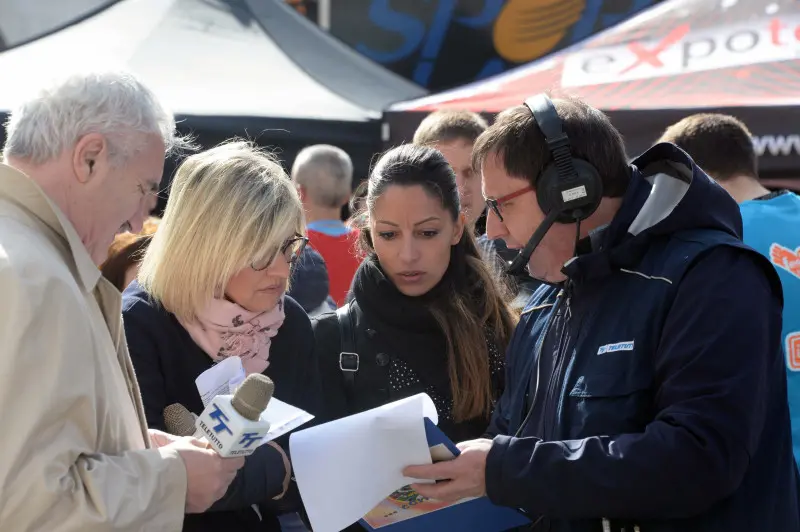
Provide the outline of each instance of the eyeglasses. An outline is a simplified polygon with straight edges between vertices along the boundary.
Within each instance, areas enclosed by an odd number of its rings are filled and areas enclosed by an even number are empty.
[[[294,237],[287,239],[281,247],[280,252],[283,256],[289,265],[293,265],[308,243],[308,238],[298,234],[297,233]],[[263,271],[272,265],[274,261],[270,258],[266,258],[252,263],[251,266],[254,271]]]
[[[492,210],[497,216],[501,222],[504,222],[500,207],[504,204],[524,194],[535,190],[535,187],[530,185],[517,191],[498,198],[486,198],[485,202],[488,208]]]

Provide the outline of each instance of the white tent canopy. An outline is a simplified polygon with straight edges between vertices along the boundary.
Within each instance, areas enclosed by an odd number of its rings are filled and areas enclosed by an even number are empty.
[[[343,121],[365,121],[379,118],[382,108],[392,102],[424,94],[423,90],[374,64],[317,29],[280,1],[262,0],[255,2],[212,0],[121,0],[99,13],[63,30],[0,54],[0,110],[8,110],[55,74],[69,72],[103,63],[133,71],[152,87],[173,111],[181,115],[208,116],[238,116],[317,119]],[[320,76],[293,61],[294,55],[306,60],[315,56]],[[352,90],[350,94],[332,90],[330,86]],[[277,41],[270,33],[281,32]]]
[[[351,155],[357,179],[365,176],[375,153],[381,150],[381,112],[391,103],[424,95],[426,91],[367,59],[312,24],[280,0],[118,0],[105,9],[57,32],[0,53],[0,115],[8,112],[53,77],[104,64],[134,72],[145,81],[180,120],[179,128],[196,136],[202,146],[211,146],[235,136],[246,137],[274,149],[288,167],[300,149],[310,144],[325,143],[338,145]],[[177,161],[170,160],[165,170],[167,178]]]

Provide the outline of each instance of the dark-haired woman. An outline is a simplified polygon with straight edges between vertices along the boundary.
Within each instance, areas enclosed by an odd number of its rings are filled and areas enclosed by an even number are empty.
[[[338,418],[423,392],[432,397],[439,414],[439,425],[454,442],[478,438],[486,428],[494,401],[503,389],[504,352],[515,321],[478,250],[460,211],[455,175],[441,153],[429,147],[404,145],[387,152],[378,162],[369,177],[361,235],[367,258],[356,273],[349,302],[344,309],[344,332],[336,313],[323,315],[312,322],[329,418]]]

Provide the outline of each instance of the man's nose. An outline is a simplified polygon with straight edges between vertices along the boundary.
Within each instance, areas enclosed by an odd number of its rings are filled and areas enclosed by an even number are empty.
[[[155,195],[145,197],[140,208],[135,217],[130,220],[131,230],[132,233],[140,233],[143,229],[144,222],[150,215],[150,214],[157,204],[157,198]]]
[[[509,234],[505,225],[491,208],[487,209],[486,224],[486,232],[487,238],[493,240],[501,238]]]
[[[146,217],[141,211],[136,214],[133,218],[129,220],[130,230],[131,233],[136,234],[141,233],[143,229],[144,221]]]

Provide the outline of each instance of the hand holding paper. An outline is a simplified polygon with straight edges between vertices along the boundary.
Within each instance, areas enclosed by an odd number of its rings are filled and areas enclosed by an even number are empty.
[[[486,460],[492,445],[492,440],[484,439],[462,442],[456,446],[462,453],[452,460],[440,462],[428,465],[419,465],[406,467],[403,472],[406,476],[427,480],[442,481],[435,484],[414,484],[410,486],[421,495],[433,499],[445,501],[455,501],[470,497],[480,497],[486,494],[485,478]]]
[[[495,506],[484,496],[483,471],[491,440],[478,440],[463,443],[465,458],[444,469],[437,467],[449,465],[446,461],[427,466],[438,460],[458,460],[459,450],[435,424],[438,420],[433,403],[427,395],[421,394],[385,406],[295,433],[291,436],[290,445],[298,486],[314,532],[338,531],[359,520],[365,529],[392,532],[417,532],[447,530],[466,532],[497,532],[530,523],[527,517],[516,510]],[[425,498],[429,490],[435,490],[440,486],[431,484],[409,486],[414,480],[411,476],[433,479],[446,478],[459,479],[442,485],[446,490],[440,494],[446,501]]]
[[[357,521],[390,494],[414,481],[401,473],[404,466],[432,462],[423,419],[429,416],[435,423],[438,419],[432,400],[427,395],[421,394],[368,411],[294,433],[290,439],[290,447],[296,480],[314,532],[337,532]]]

